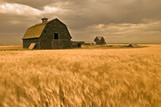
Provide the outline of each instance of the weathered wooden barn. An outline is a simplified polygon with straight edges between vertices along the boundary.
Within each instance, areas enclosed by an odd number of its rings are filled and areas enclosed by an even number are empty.
[[[48,18],[42,18],[42,23],[38,24],[35,25],[27,29],[27,30],[22,39],[23,39],[23,48],[38,49],[62,49],[71,48],[72,46],[71,36],[66,25],[59,20],[58,19],[54,19],[50,21],[48,21]]]
[[[95,43],[96,41],[96,45],[99,45],[106,44],[104,37],[99,36],[95,38],[94,41]]]

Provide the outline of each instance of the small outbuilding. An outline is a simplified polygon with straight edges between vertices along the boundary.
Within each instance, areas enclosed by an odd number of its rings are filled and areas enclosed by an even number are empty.
[[[135,48],[139,46],[136,44],[130,44],[127,46]]]
[[[38,49],[61,49],[72,48],[72,43],[71,38],[72,38],[70,34],[66,25],[58,19],[57,18],[52,20],[48,21],[48,18],[42,18],[42,23],[34,25],[34,26],[28,28],[22,39],[23,41],[23,48]]]
[[[84,42],[82,41],[72,41],[72,48],[81,48]]]
[[[97,45],[107,44],[106,43],[104,37],[99,36],[95,38],[94,41],[96,44]]]

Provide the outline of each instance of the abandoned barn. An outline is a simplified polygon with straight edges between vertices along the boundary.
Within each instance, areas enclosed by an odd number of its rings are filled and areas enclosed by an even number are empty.
[[[72,48],[72,43],[71,38],[72,38],[70,34],[66,25],[59,20],[58,19],[54,19],[50,21],[48,21],[48,18],[42,18],[42,23],[38,24],[35,25],[27,29],[27,30],[22,39],[23,39],[23,48],[38,49],[61,49]],[[79,43],[76,45],[80,47],[80,44]]]
[[[106,44],[104,37],[99,36],[95,38],[94,41],[95,43],[96,41],[96,45],[99,45]]]

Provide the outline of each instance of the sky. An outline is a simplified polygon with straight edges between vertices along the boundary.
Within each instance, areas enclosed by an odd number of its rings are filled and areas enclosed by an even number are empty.
[[[27,28],[39,23],[41,23],[41,18],[45,16],[51,20],[57,18],[67,25],[72,37],[72,40],[81,41],[88,41],[92,42],[96,36],[103,36],[107,43],[161,43],[161,13],[160,15],[161,7],[161,0],[0,0],[0,44],[21,44],[22,42],[21,38],[22,38]]]

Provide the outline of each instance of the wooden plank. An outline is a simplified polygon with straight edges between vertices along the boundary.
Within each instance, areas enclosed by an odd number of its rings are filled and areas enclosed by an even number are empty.
[[[36,43],[31,43],[29,47],[29,49],[34,49],[36,45]]]

